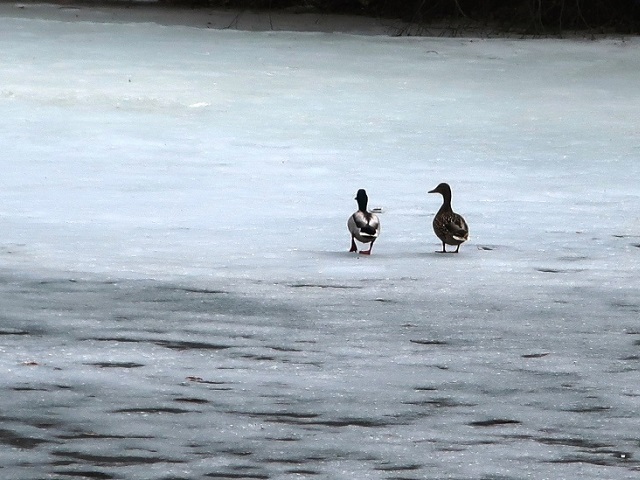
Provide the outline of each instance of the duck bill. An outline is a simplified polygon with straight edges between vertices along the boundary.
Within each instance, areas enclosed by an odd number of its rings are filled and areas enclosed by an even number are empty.
[[[437,193],[435,189],[433,190],[426,192],[428,193]]]

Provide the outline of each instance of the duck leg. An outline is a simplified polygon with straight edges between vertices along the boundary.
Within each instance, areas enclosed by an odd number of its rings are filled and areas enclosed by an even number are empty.
[[[460,244],[458,245],[457,246],[457,247],[455,251],[455,252],[452,253],[458,253],[459,251]]]
[[[356,246],[354,237],[352,235],[351,247],[349,251],[350,252],[357,252],[357,246]]]
[[[373,240],[370,245],[369,249],[365,251],[360,251],[359,253],[363,255],[370,255],[371,253],[372,248],[375,241],[376,240]]]
[[[443,240],[442,245],[442,251],[436,251],[436,253],[449,253],[446,250],[445,242]]]

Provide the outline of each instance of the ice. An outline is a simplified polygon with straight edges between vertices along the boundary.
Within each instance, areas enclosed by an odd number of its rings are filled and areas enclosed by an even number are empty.
[[[637,39],[553,40],[411,38],[323,33],[210,30],[182,25],[114,21],[81,8],[78,21],[71,10],[6,4],[0,11],[0,130],[3,141],[0,183],[0,477],[15,479],[74,478],[155,479],[245,478],[408,479],[633,479],[640,470],[640,340],[638,276],[640,247],[638,128],[640,50]],[[430,224],[442,198],[425,193],[443,180],[453,185],[453,206],[470,224],[471,240],[456,254],[442,255]],[[382,234],[369,258],[350,253],[346,219],[356,209],[355,192],[366,187],[372,207],[381,207]]]

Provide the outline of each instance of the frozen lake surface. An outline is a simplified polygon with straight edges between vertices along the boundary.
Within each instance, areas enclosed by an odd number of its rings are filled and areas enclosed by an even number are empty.
[[[396,38],[328,33],[246,32],[106,21],[99,16],[50,20],[3,8],[0,18],[0,136],[3,146],[0,163],[0,479],[421,479],[484,480],[637,479],[640,474],[640,162],[640,43],[637,38],[590,41]],[[442,255],[430,224],[442,198],[425,193],[444,180],[453,186],[453,206],[469,222],[472,240],[455,255]],[[369,258],[350,253],[346,223],[358,188],[367,188],[371,207],[381,207],[382,234]]]

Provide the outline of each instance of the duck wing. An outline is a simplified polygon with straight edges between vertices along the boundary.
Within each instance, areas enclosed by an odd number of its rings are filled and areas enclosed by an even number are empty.
[[[450,236],[456,240],[464,242],[468,239],[469,233],[468,225],[467,224],[463,217],[456,213],[452,213],[451,215],[447,216],[444,226]]]
[[[374,214],[367,212],[357,211],[349,218],[348,227],[350,232],[357,237],[362,236],[371,238],[375,238],[379,235],[380,223],[378,217]]]
[[[437,235],[441,240],[449,242],[453,240],[461,243],[467,240],[469,231],[466,223],[462,216],[453,212],[443,212],[435,216],[433,224],[434,228]]]

